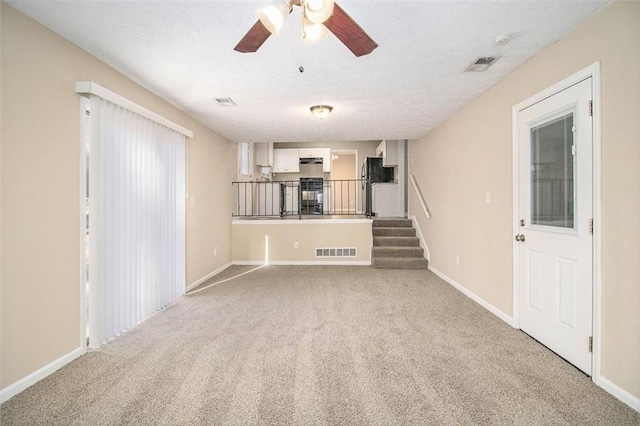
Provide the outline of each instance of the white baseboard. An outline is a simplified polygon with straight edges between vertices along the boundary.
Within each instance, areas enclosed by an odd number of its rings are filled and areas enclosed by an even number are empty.
[[[428,260],[430,260],[430,252],[427,245],[420,228],[417,220],[415,216],[413,215],[408,215],[408,218],[412,220],[412,224],[415,228],[422,248],[423,248],[425,253],[424,257]]]
[[[233,260],[232,263],[234,265],[242,265],[255,266],[264,265],[264,261],[237,261]]]
[[[85,350],[81,347],[79,347],[68,353],[12,384],[0,390],[0,404],[5,402],[14,396],[18,394],[56,371],[85,353]]]
[[[187,286],[186,291],[188,292],[214,276],[222,272],[234,264],[233,262],[229,262],[228,264],[224,265],[223,266],[208,274],[192,283]]]
[[[513,318],[480,297],[452,279],[436,269],[429,264],[428,269],[462,293],[479,304],[493,314],[508,324],[513,327],[514,325]]]
[[[321,261],[269,261],[269,265],[299,265],[303,266],[308,265],[315,265],[352,266],[370,266],[372,261],[351,261],[329,260],[323,260]]]
[[[636,411],[640,413],[640,399],[628,392],[609,380],[602,376],[595,376],[594,374],[593,380],[595,384],[599,386],[607,392],[618,399],[623,402]]]

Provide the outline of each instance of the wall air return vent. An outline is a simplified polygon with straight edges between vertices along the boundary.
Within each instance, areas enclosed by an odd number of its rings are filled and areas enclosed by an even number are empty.
[[[218,104],[218,105],[226,107],[238,106],[237,105],[230,97],[224,97],[222,98],[217,98],[215,99]]]
[[[479,57],[474,60],[465,70],[465,72],[482,72],[486,70],[501,57],[496,56],[494,57]]]
[[[316,258],[342,258],[344,257],[353,258],[357,257],[357,248],[316,248]]]

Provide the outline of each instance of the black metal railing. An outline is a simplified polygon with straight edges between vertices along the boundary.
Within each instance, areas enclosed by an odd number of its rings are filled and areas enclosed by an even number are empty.
[[[320,215],[343,216],[359,216],[365,214],[367,181],[362,179],[332,180],[301,178],[301,180],[232,182],[236,196],[236,207],[233,216],[241,218],[272,217],[315,217]]]

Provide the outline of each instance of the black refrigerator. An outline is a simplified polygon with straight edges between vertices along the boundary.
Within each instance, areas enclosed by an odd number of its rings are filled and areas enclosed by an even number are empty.
[[[372,189],[371,184],[381,182],[393,182],[394,178],[394,167],[383,167],[381,157],[367,157],[363,163],[361,171],[361,176],[363,180],[362,187],[365,193],[365,213],[368,218],[374,215],[372,211]]]

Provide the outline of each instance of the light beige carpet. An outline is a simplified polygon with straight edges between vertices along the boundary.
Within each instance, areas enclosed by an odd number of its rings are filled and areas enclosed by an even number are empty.
[[[378,270],[367,267],[270,266],[186,297],[105,346],[77,360],[0,406],[2,425],[211,424],[370,424],[381,425],[404,424],[566,424],[639,425],[640,415],[593,384],[590,379],[526,335],[516,331],[429,272],[410,270]]]

